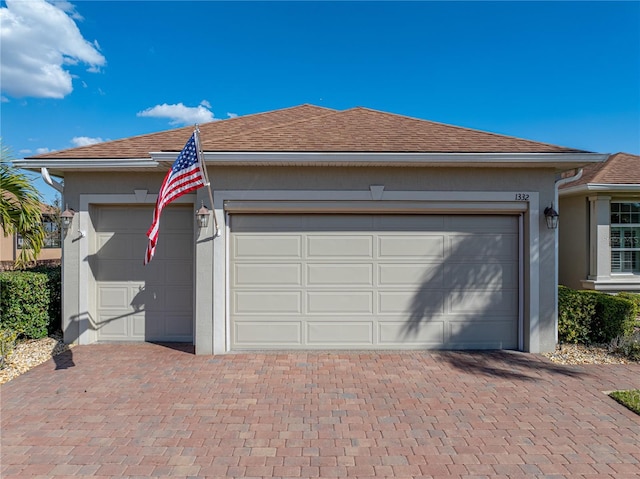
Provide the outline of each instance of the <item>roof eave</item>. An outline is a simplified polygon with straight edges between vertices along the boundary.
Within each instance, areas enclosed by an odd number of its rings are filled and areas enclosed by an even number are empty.
[[[633,183],[631,184],[614,184],[592,183],[587,183],[564,188],[559,191],[559,196],[570,196],[582,194],[599,193],[627,193],[636,194],[640,193],[640,184]]]
[[[62,159],[26,158],[13,161],[13,165],[19,168],[36,171],[40,171],[41,168],[46,168],[52,172],[55,176],[63,176],[64,171],[110,170],[133,169],[146,169],[158,167],[159,163],[155,160],[151,158],[134,158],[124,159],[120,158],[114,159],[103,158],[99,159]]]
[[[603,161],[608,158],[609,154],[567,152],[561,153],[477,153],[363,152],[204,152],[205,163],[220,166],[288,166],[413,166],[436,167],[461,167],[465,166],[488,167],[550,167],[561,171]],[[150,152],[151,157],[158,162],[165,162],[175,158],[175,153],[161,152]]]
[[[608,158],[608,154],[574,152],[552,153],[414,153],[392,152],[204,152],[205,163],[214,166],[371,166],[474,167],[524,167],[553,168],[558,171],[562,171],[604,161]],[[176,158],[178,152],[150,152],[151,158],[124,158],[78,159],[29,158],[13,161],[16,167],[32,170],[38,170],[44,166],[57,176],[63,176],[65,171],[128,170],[154,169],[170,165]]]

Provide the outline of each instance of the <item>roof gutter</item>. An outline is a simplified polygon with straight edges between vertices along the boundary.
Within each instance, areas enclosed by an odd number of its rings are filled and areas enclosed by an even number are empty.
[[[593,192],[623,192],[636,191],[640,192],[640,184],[636,183],[624,184],[614,184],[588,183],[562,189],[560,193],[561,196],[565,196],[575,194]]]

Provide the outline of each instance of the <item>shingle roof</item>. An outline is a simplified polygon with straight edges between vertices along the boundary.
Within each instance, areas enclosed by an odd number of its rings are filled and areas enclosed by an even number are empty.
[[[640,156],[622,152],[610,156],[606,162],[585,166],[582,177],[576,181],[563,186],[565,188],[573,187],[584,184],[640,184]]]
[[[202,149],[207,152],[223,151],[280,152],[370,152],[465,153],[550,153],[583,152],[579,150],[393,114],[359,107],[341,111],[306,104],[300,106],[207,123],[200,125]],[[170,151],[180,151],[194,129],[190,126],[171,130],[38,155],[31,158],[85,159],[150,158],[149,152]]]

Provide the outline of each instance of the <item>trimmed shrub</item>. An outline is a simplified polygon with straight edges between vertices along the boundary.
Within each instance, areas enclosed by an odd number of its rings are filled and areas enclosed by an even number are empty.
[[[62,298],[61,287],[61,266],[42,265],[30,269],[29,271],[33,272],[42,273],[47,275],[47,283],[50,295],[49,310],[48,309],[49,320],[48,331],[51,333],[58,331],[62,329],[61,316],[62,318],[61,309]]]
[[[595,296],[584,294],[585,292],[573,290],[563,286],[559,286],[558,297],[558,335],[560,343],[589,343],[591,332],[591,323],[596,310],[596,305]]]
[[[16,339],[18,334],[8,329],[0,329],[0,370],[4,367],[6,361],[12,353],[15,346]]]
[[[633,333],[635,323],[636,311],[635,304],[631,301],[622,297],[610,295],[605,293],[595,293],[597,298],[596,313],[591,324],[591,342],[602,343],[608,342],[619,336],[627,336]]]
[[[558,334],[560,342],[571,343],[607,343],[620,336],[624,337],[633,333],[637,309],[634,303],[622,296],[616,296],[601,292],[573,290],[559,285],[558,299]]]
[[[618,292],[617,297],[623,298],[632,301],[636,307],[636,316],[640,315],[640,293],[624,292]]]
[[[19,271],[0,273],[0,328],[12,329],[20,336],[32,339],[39,339],[47,336],[49,321],[49,311],[50,295],[47,274]]]

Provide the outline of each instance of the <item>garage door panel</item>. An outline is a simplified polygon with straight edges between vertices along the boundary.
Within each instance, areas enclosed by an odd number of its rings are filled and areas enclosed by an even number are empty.
[[[354,216],[350,215],[339,217],[332,215],[318,214],[303,217],[301,231],[309,232],[320,231],[345,232],[343,231],[359,232],[370,232],[374,227],[374,218],[369,216]]]
[[[445,286],[453,288],[461,288],[470,285],[481,285],[487,289],[492,289],[517,288],[518,275],[517,264],[512,263],[479,263],[449,264],[444,266]]]
[[[385,260],[414,258],[425,259],[440,259],[444,258],[444,249],[445,239],[443,235],[422,235],[400,236],[382,235],[378,237],[379,245],[379,257]]]
[[[441,215],[414,215],[410,216],[404,215],[382,215],[380,216],[374,216],[375,220],[374,225],[374,230],[379,231],[442,231],[445,226],[445,217]]]
[[[361,292],[351,291],[347,292],[341,291],[311,291],[307,293],[307,308],[306,313],[310,315],[331,313],[338,314],[365,314],[369,315],[373,313],[373,292]]]
[[[392,263],[388,264],[378,264],[378,285],[388,287],[398,286],[399,287],[405,287],[408,285],[419,285],[428,284],[433,287],[440,287],[444,285],[444,269],[441,264],[403,264]]]
[[[471,258],[476,259],[483,258],[487,259],[492,258],[514,258],[517,254],[518,246],[517,235],[497,234],[486,234],[457,234],[449,236],[449,243],[450,253],[460,259],[467,258]]]
[[[438,291],[389,291],[378,293],[379,302],[378,313],[383,315],[392,314],[401,314],[408,320],[412,318],[416,318],[429,317],[436,314],[444,314],[445,310],[445,297],[444,292]]]
[[[373,286],[373,264],[361,264],[357,263],[337,264],[322,264],[315,263],[311,264],[307,264],[307,286],[334,286],[342,285],[351,287],[364,286]]]
[[[299,321],[292,322],[280,321],[271,321],[267,323],[260,321],[256,322],[250,321],[243,322],[234,324],[234,341],[238,346],[249,347],[258,345],[260,347],[290,347],[302,344],[302,323]]]
[[[165,208],[162,213],[161,222],[161,229],[163,233],[170,234],[176,231],[179,235],[183,235],[187,232],[189,232],[194,228],[193,217],[194,216],[183,213],[185,208]],[[149,224],[151,224],[151,219],[149,219]]]
[[[513,348],[517,343],[517,330],[513,322],[509,320],[499,321],[485,321],[478,319],[472,322],[467,321],[463,322],[459,322],[453,321],[449,322],[449,333],[452,343],[467,344],[477,348],[487,347],[500,349],[509,348]]]
[[[130,260],[132,255],[131,240],[130,235],[116,233],[112,234],[98,233],[98,249],[96,255],[96,259],[121,260]]]
[[[96,325],[98,339],[102,341],[140,340],[192,341],[193,333],[174,335],[171,331],[175,329],[182,331],[192,330],[193,290],[193,216],[191,207],[170,205],[163,212],[159,242],[153,261],[144,267],[143,260],[147,244],[146,232],[151,222],[153,208],[136,206],[120,207],[104,206],[93,208],[91,216],[96,234],[92,236],[92,252],[89,257],[95,285],[95,314],[100,324]]]
[[[234,266],[232,282],[234,286],[266,286],[270,285],[291,286],[302,286],[302,265],[298,263],[236,263]]]
[[[301,258],[302,252],[302,241],[300,236],[270,235],[236,235],[234,238],[234,258]]]
[[[131,333],[132,338],[137,339],[156,340],[162,337],[161,333],[157,331],[157,323],[161,323],[160,317],[153,318],[149,319],[146,314],[136,314],[126,317],[130,323]]]
[[[192,258],[189,258],[187,261],[166,259],[160,263],[162,271],[159,275],[159,280],[166,285],[191,285],[193,278]],[[140,267],[145,268],[154,262],[152,261],[149,265]],[[147,281],[151,279],[150,277]]]
[[[475,313],[479,311],[485,311],[494,314],[503,313],[512,313],[517,306],[517,292],[513,291],[465,291],[461,292],[455,291],[450,294],[450,309],[451,313]]]
[[[119,315],[117,311],[115,311],[109,314],[100,314],[96,317],[95,324],[96,329],[100,332],[100,339],[105,340],[126,340],[130,338],[131,334],[129,326],[130,322],[129,316],[130,312],[123,310]]]
[[[307,340],[308,344],[316,346],[329,346],[337,343],[346,346],[354,346],[373,345],[373,321],[362,322],[342,321],[321,322],[311,321],[307,322]]]
[[[165,337],[172,338],[176,341],[189,341],[193,336],[193,322],[191,314],[182,314],[174,312],[167,313],[167,320],[164,321],[165,327]]]
[[[191,262],[193,257],[192,252],[192,241],[185,242],[185,235],[167,234],[164,230],[163,233],[156,249],[156,255],[164,259],[175,260],[181,260],[187,262]]]
[[[339,235],[324,236],[320,235],[309,235],[307,238],[307,256],[312,259],[317,258],[333,258],[338,257],[361,258],[373,258],[373,239],[371,236]]]
[[[518,217],[430,215],[263,215],[232,215],[230,225],[231,349],[276,349],[284,347],[323,349],[420,348],[437,349],[491,347],[518,348]],[[486,338],[477,334],[477,327],[488,329]],[[235,230],[239,221],[242,231]]]
[[[234,305],[233,312],[238,315],[259,313],[266,315],[289,314],[302,314],[302,291],[236,291],[234,294]]]
[[[443,320],[430,320],[428,321],[381,321],[378,323],[379,331],[379,340],[381,345],[393,347],[401,347],[408,344],[433,348],[441,348],[445,343],[444,331],[445,323]]]
[[[97,261],[93,260],[90,260],[90,264],[94,267],[95,273],[94,277],[98,281],[104,282],[113,281],[118,281],[122,279],[130,269],[130,260]]]
[[[191,288],[182,286],[180,287],[175,286],[168,289],[163,296],[164,302],[164,309],[168,312],[173,312],[188,311],[191,309],[191,305],[193,301],[193,292]]]
[[[115,286],[104,285],[99,288],[97,298],[98,307],[103,310],[125,310],[129,308],[130,304],[129,286]]]

